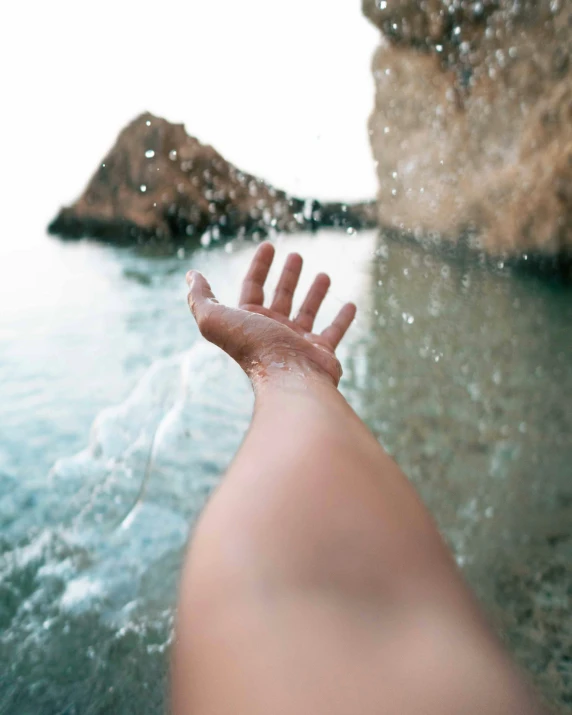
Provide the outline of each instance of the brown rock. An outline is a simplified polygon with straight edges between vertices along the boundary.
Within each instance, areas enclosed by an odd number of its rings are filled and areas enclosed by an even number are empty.
[[[184,127],[146,113],[137,118],[121,132],[115,145],[105,158],[80,198],[71,206],[62,210],[49,226],[49,231],[71,239],[86,236],[117,242],[155,242],[169,245],[200,236],[209,231],[214,238],[234,235],[238,232],[266,234],[271,230],[286,231],[314,229],[321,225],[363,227],[375,222],[374,202],[352,205],[304,200],[291,196],[236,168],[211,147],[188,135]]]
[[[557,0],[478,2],[448,2],[435,0],[419,3],[409,0],[363,0],[364,12],[385,34],[373,62],[377,101],[368,125],[379,178],[378,213],[381,223],[422,236],[446,237],[456,242],[462,234],[494,256],[553,257],[567,261],[572,252],[572,82],[569,58],[572,32],[572,3]]]

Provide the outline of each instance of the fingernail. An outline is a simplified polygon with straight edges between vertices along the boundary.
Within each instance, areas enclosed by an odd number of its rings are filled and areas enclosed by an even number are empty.
[[[193,270],[189,270],[186,275],[186,281],[189,286],[194,276],[195,271]]]

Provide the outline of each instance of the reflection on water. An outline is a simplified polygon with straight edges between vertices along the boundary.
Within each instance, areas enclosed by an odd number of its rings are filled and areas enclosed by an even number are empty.
[[[419,248],[406,247],[379,239],[376,261],[372,261],[373,309],[365,351],[367,366],[353,388],[361,395],[361,414],[417,486],[456,553],[460,565],[522,663],[535,673],[543,688],[572,703],[570,596],[572,585],[572,414],[567,406],[572,398],[572,366],[569,355],[572,344],[572,297],[567,290],[509,273],[486,270],[471,262],[445,262]]]
[[[155,259],[88,244],[65,246],[48,243],[28,263],[52,261],[55,285],[41,305],[22,287],[22,303],[0,316],[0,378],[5,398],[0,408],[0,549],[0,664],[9,676],[0,681],[0,711],[18,714],[33,712],[160,712],[177,576],[188,527],[235,452],[248,423],[253,398],[238,367],[200,340],[185,307],[184,274],[190,263],[207,274],[221,300],[234,300],[240,278],[255,246],[237,242],[188,256]],[[422,492],[470,580],[518,657],[537,677],[544,690],[564,702],[572,697],[569,651],[572,640],[569,619],[572,538],[571,427],[572,368],[567,358],[572,341],[572,298],[566,290],[462,261],[447,260],[369,233],[345,236],[326,233],[284,238],[278,244],[278,258],[297,249],[305,255],[304,287],[318,270],[330,271],[334,282],[323,322],[348,298],[357,301],[361,313],[341,353],[344,394]]]

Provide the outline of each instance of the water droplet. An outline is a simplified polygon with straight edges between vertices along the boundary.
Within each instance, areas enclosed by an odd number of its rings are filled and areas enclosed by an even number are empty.
[[[313,206],[313,200],[309,199],[308,199],[304,201],[303,214],[304,217],[308,222],[312,217],[314,204]]]
[[[177,251],[177,256],[179,259],[183,259],[185,256],[185,249],[182,247],[180,247]]]
[[[175,161],[177,158],[177,151],[175,150],[171,150],[169,153],[169,158],[171,161]]]
[[[476,383],[472,383],[467,386],[467,391],[468,391],[470,395],[472,400],[476,402],[480,399],[481,395],[481,391],[479,385]]]
[[[146,126],[151,126],[151,121],[149,120],[146,121]]]
[[[494,514],[494,508],[489,506],[489,507],[486,508],[484,514],[486,518],[492,518],[492,517]]]
[[[399,309],[399,302],[397,298],[394,294],[391,294],[388,299],[387,303],[389,307],[396,311]]]
[[[438,53],[442,52],[443,48],[443,45],[439,44],[436,44],[435,48]]]
[[[141,184],[140,186],[140,190],[143,194],[144,193],[147,191],[147,186],[145,184]]]
[[[390,132],[390,128],[387,126],[385,126],[383,132],[384,130],[384,134],[388,134]]]
[[[211,236],[209,231],[206,231],[201,237],[200,242],[203,247],[207,247],[210,245],[211,241]]]
[[[378,6],[380,10],[385,10],[387,7],[387,0],[379,0]]]
[[[414,316],[408,313],[404,312],[403,314],[402,312],[402,320],[408,324],[413,324],[414,322]]]
[[[150,149],[145,152],[145,157],[148,158],[153,158],[155,155],[155,151]]]

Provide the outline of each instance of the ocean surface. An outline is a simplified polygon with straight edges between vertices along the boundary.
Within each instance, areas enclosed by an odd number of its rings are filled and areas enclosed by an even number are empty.
[[[220,301],[236,302],[241,278],[256,246],[240,240],[157,257],[89,242],[65,243],[41,234],[14,242],[4,238],[0,250],[0,713],[15,715],[159,713],[166,703],[166,674],[179,567],[189,531],[209,493],[221,479],[248,426],[253,401],[247,380],[228,358],[201,339],[186,306],[185,272],[192,266],[206,273]],[[341,391],[420,490],[472,585],[510,649],[548,697],[565,709],[572,699],[572,290],[501,266],[485,268],[476,257],[446,257],[369,232],[325,232],[277,237],[277,265],[293,249],[305,256],[301,296],[317,271],[329,272],[334,282],[322,315],[324,325],[347,299],[357,302],[359,315],[340,351],[344,372]]]

